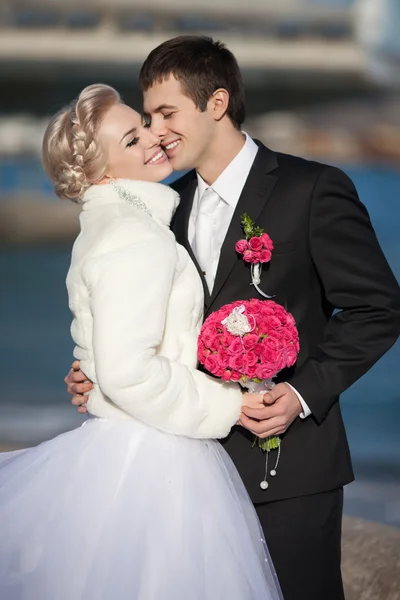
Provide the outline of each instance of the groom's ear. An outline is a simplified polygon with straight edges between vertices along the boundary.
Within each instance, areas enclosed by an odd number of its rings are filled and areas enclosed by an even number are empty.
[[[229,103],[229,92],[223,88],[218,88],[212,95],[208,103],[208,109],[210,110],[213,117],[216,121],[220,121],[225,115],[228,109]]]

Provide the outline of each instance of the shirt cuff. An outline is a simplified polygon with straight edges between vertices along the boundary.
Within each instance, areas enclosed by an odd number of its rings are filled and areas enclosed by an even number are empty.
[[[303,411],[299,414],[300,418],[304,419],[310,415],[311,415],[311,411],[309,407],[300,394],[290,383],[286,382],[296,394],[299,400],[302,407]]]

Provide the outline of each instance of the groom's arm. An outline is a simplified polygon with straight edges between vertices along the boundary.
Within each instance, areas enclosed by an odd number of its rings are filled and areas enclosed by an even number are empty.
[[[318,423],[322,422],[339,395],[364,374],[396,341],[400,332],[400,294],[399,287],[382,252],[373,229],[366,209],[359,199],[353,183],[342,171],[329,167],[324,167],[316,182],[311,200],[309,242],[311,257],[321,283],[327,303],[339,310],[328,321],[320,343],[301,366],[297,368],[289,383],[281,383],[264,396],[265,408],[257,410],[244,408],[241,423],[248,429],[261,437],[282,434],[301,412],[299,393]]]
[[[309,357],[296,371],[289,382],[303,397],[317,421],[321,422],[327,415],[338,395],[360,378],[396,341],[400,332],[400,293],[398,285],[380,247],[365,207],[359,200],[354,185],[344,173],[335,168],[325,167],[317,180],[311,201],[309,241],[311,256],[327,301],[338,310],[327,322],[322,340]]]

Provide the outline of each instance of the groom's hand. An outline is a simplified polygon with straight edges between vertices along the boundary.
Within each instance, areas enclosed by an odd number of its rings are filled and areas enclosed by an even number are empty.
[[[82,414],[87,413],[86,403],[87,401],[87,395],[93,388],[93,384],[80,369],[80,361],[74,361],[71,369],[63,381],[67,384],[67,392],[73,395],[72,402],[73,405],[78,406],[78,412]]]
[[[254,434],[261,438],[283,434],[302,411],[302,406],[297,395],[290,386],[285,383],[279,383],[270,391],[264,394],[263,401],[264,406],[259,408],[253,408],[246,406],[242,406],[242,413],[240,417],[240,424]]]

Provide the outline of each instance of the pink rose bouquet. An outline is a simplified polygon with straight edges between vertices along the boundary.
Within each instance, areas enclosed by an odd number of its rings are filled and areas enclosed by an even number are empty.
[[[213,375],[225,381],[236,381],[253,392],[264,392],[273,387],[272,379],[284,368],[293,366],[297,359],[299,348],[299,336],[293,316],[280,305],[270,300],[251,299],[247,301],[237,301],[225,306],[208,316],[201,330],[198,340],[198,360]],[[260,447],[268,451],[279,446],[281,440],[276,437],[259,442]]]

